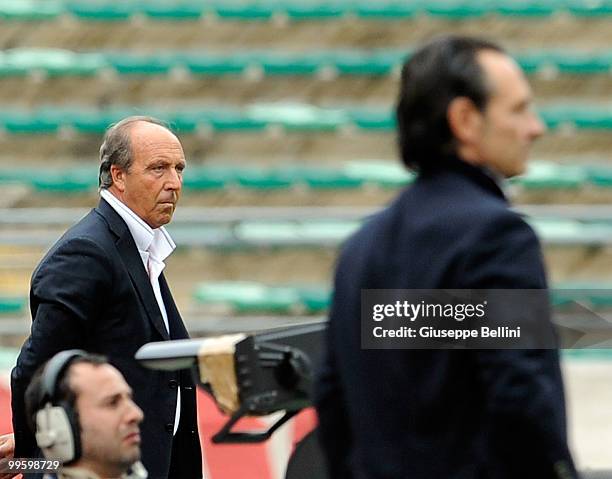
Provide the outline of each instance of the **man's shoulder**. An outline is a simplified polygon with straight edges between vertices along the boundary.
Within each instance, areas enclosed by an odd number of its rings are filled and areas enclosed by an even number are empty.
[[[34,276],[42,265],[53,261],[58,255],[67,254],[92,252],[94,256],[99,255],[108,256],[108,252],[114,247],[114,241],[113,236],[102,216],[96,210],[92,210],[64,233],[47,252],[39,264],[38,268],[34,272]]]

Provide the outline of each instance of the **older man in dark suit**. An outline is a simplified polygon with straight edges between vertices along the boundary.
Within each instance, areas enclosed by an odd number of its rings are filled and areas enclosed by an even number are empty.
[[[100,176],[101,198],[98,206],[62,236],[45,256],[34,272],[31,285],[30,303],[33,320],[31,335],[24,345],[12,374],[12,404],[16,457],[33,457],[36,453],[35,440],[27,427],[23,404],[24,392],[33,373],[40,365],[60,350],[78,348],[105,355],[121,372],[134,391],[134,399],[144,412],[146,418],[142,424],[142,460],[151,478],[202,478],[201,452],[198,433],[194,384],[187,374],[146,370],[134,361],[134,353],[146,342],[187,338],[188,335],[163,274],[164,262],[176,246],[163,226],[170,221],[180,197],[185,160],[182,147],[177,137],[159,121],[148,117],[129,117],[107,130],[100,152]]]
[[[502,179],[524,172],[531,143],[543,133],[544,127],[532,110],[530,89],[518,65],[495,44],[470,38],[448,37],[438,39],[419,50],[404,66],[397,112],[401,158],[408,167],[419,172],[416,180],[390,206],[372,218],[346,243],[338,264],[325,361],[317,384],[316,403],[320,417],[320,433],[332,479],[389,479],[572,478],[577,476],[567,444],[563,387],[557,350],[367,350],[361,348],[361,289],[542,289],[547,287],[540,246],[534,232],[518,214],[510,210],[501,188]],[[552,328],[548,318],[543,317],[543,327]]]

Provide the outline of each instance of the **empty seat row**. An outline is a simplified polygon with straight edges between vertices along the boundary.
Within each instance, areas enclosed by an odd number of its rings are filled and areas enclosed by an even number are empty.
[[[315,219],[293,220],[246,220],[229,223],[172,223],[167,227],[178,245],[189,248],[212,248],[223,251],[246,251],[285,248],[292,249],[297,248],[334,249],[361,225],[361,220]],[[612,222],[607,219],[566,219],[547,216],[527,219],[545,244],[562,247],[602,247],[612,245]],[[0,244],[9,245],[47,247],[54,243],[62,233],[62,229],[8,227],[0,229]]]
[[[233,313],[273,313],[316,314],[326,311],[331,304],[332,294],[331,290],[326,286],[302,285],[292,285],[272,286],[255,282],[230,281],[226,282],[208,282],[199,284],[194,291],[193,298],[197,304],[208,309],[224,310]],[[567,309],[578,302],[580,306],[599,310],[612,308],[612,284],[592,282],[590,283],[570,283],[557,285],[555,289],[551,291],[551,302],[559,310]]]
[[[128,21],[139,15],[152,20],[189,21],[210,17],[228,20],[263,21],[283,17],[293,21],[335,19],[350,16],[366,19],[381,19],[390,20],[411,18],[422,14],[451,19],[461,19],[479,17],[488,14],[524,17],[546,17],[561,11],[580,17],[611,15],[612,8],[608,2],[591,2],[587,0],[536,0],[528,1],[506,0],[435,0],[426,2],[421,0],[402,1],[398,0],[333,0],[329,1],[295,0],[242,1],[228,0],[205,1],[201,0],[158,1],[126,0],[119,2],[109,0],[3,0],[0,4],[0,18],[14,21],[51,20],[67,13],[81,20],[111,22]]]
[[[116,107],[105,109],[97,109],[61,107],[42,107],[32,110],[6,108],[0,111],[0,128],[10,134],[53,134],[61,130],[71,130],[83,134],[100,134],[112,123],[132,114],[149,114],[161,117],[180,133],[192,133],[198,130],[217,132],[259,132],[270,128],[274,131],[314,133],[350,130],[392,132],[395,128],[395,119],[392,111],[387,108],[322,108],[308,104],[280,102],[271,104],[254,104],[244,107],[210,106],[164,109],[152,107]],[[612,130],[612,107],[606,105],[577,103],[573,104],[555,104],[543,106],[538,111],[550,129],[564,128],[583,130]]]
[[[184,188],[194,191],[211,191],[240,188],[265,192],[293,188],[307,188],[315,190],[335,190],[358,189],[370,186],[382,188],[394,188],[404,186],[413,179],[413,175],[396,162],[364,160],[341,163],[337,166],[281,166],[264,168],[236,166],[188,166],[184,176]],[[593,186],[604,188],[612,188],[612,166],[572,166],[540,161],[531,163],[526,174],[511,180],[516,185],[527,190],[548,190],[552,189],[577,190],[584,187]],[[97,187],[97,173],[95,166],[65,168],[61,170],[54,168],[0,168],[0,185],[13,184],[24,184],[38,191],[64,193],[94,191]]]
[[[294,285],[272,286],[255,282],[240,281],[208,282],[197,285],[192,297],[198,305],[224,312],[239,313],[317,314],[329,309],[332,294],[328,287],[320,285]],[[553,305],[563,308],[569,307],[572,303],[579,302],[582,306],[600,310],[612,308],[612,284],[591,282],[593,283],[571,283],[558,285],[551,295]],[[0,296],[0,314],[12,314],[24,311],[27,306],[27,298]]]
[[[20,48],[0,52],[0,78],[43,74],[51,77],[60,76],[88,76],[110,71],[122,75],[164,75],[178,71],[199,75],[215,76],[248,74],[277,76],[282,75],[319,75],[324,78],[332,78],[337,75],[352,75],[373,76],[386,75],[398,69],[410,53],[409,49],[382,49],[370,51],[356,50],[337,50],[306,52],[260,51],[204,52],[183,51],[148,54],[124,52],[100,52],[78,53],[67,50],[56,49]],[[575,51],[539,50],[514,54],[516,59],[529,74],[541,71],[566,74],[606,74],[612,70],[612,51]]]

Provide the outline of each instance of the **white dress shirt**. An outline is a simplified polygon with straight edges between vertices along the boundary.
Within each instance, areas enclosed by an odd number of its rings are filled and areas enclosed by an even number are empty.
[[[159,276],[165,268],[164,260],[173,252],[176,246],[172,239],[164,227],[153,229],[142,219],[108,190],[102,189],[100,194],[126,223],[136,245],[146,270],[167,331],[169,332],[169,326],[167,312],[163,301],[159,284]],[[174,434],[176,434],[180,417],[180,405],[181,399],[179,386],[177,390],[177,402],[174,426]]]

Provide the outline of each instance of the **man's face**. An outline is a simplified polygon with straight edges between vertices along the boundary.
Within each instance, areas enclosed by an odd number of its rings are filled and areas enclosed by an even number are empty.
[[[515,62],[505,54],[493,51],[486,50],[478,53],[478,60],[484,71],[491,90],[491,94],[482,116],[475,146],[478,163],[507,178],[522,174],[525,170],[532,143],[545,132],[545,128],[532,108],[531,91],[523,73]]]
[[[186,163],[182,147],[175,135],[161,126],[145,122],[138,122],[131,127],[130,134],[133,161],[127,172],[114,165],[110,168],[113,178],[112,192],[152,228],[157,228],[170,222],[181,193],[183,173]]]
[[[81,430],[82,456],[78,464],[95,472],[102,477],[117,477],[126,471],[129,466],[140,459],[140,436],[139,425],[143,419],[143,411],[132,401],[132,391],[118,370],[109,364],[95,365],[84,363],[76,363],[69,369],[69,385],[76,395],[76,409],[78,413]]]

